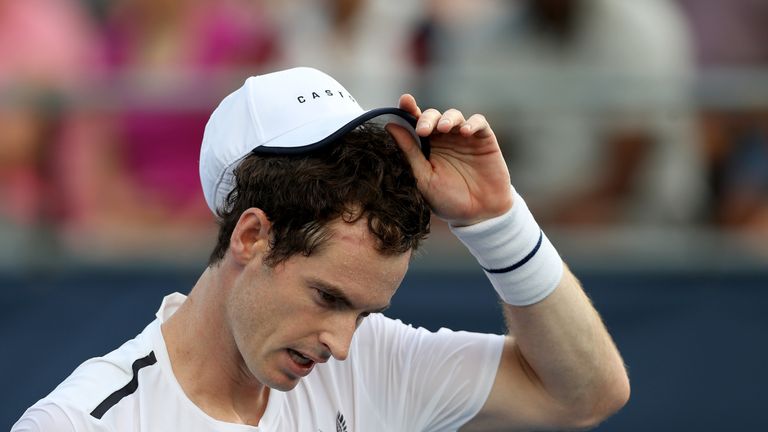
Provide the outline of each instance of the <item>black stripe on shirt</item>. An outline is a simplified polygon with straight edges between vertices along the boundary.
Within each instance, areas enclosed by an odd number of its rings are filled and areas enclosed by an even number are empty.
[[[157,361],[153,351],[145,357],[135,360],[132,365],[133,376],[130,382],[110,395],[95,408],[90,414],[97,419],[101,419],[106,412],[125,397],[134,393],[138,387],[138,371],[144,367],[153,365]]]

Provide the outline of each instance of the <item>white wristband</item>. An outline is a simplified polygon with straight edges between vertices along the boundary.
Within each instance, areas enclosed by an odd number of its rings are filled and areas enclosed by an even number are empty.
[[[513,189],[513,207],[505,214],[473,225],[462,227],[451,226],[450,229],[469,250],[483,268],[490,281],[503,301],[511,305],[524,306],[533,304],[542,300],[554,291],[563,274],[563,262],[554,247],[539,227],[521,196]]]

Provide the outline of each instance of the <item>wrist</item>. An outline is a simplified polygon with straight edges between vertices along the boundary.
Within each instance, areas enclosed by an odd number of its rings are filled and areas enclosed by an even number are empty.
[[[547,237],[539,227],[521,196],[512,189],[513,201],[510,210],[499,216],[468,226],[450,226],[451,230],[476,258],[503,301],[512,305],[523,306],[536,303],[547,297],[557,287],[563,272],[563,266],[561,258]]]

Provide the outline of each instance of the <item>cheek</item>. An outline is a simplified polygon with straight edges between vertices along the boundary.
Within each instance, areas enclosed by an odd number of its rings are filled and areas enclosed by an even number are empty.
[[[260,295],[259,290],[250,284],[239,280],[232,288],[227,303],[227,320],[237,349],[246,360],[258,355],[259,348],[265,344],[264,340],[272,329],[266,327],[273,321],[267,317],[269,312],[264,302],[259,299]]]
[[[305,337],[311,332],[310,325],[314,303],[308,293],[280,279],[262,278],[260,284],[250,281],[235,285],[229,299],[229,320],[235,342],[243,357],[257,357],[266,355],[272,351],[279,350]]]

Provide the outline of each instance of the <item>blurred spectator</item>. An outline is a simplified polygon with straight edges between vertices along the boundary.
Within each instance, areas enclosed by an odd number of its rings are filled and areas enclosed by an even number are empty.
[[[108,112],[91,112],[89,124],[97,124],[99,137],[94,139],[93,128],[86,125],[71,131],[72,152],[81,158],[72,162],[80,166],[79,177],[72,184],[78,207],[67,238],[83,250],[97,246],[141,252],[160,244],[182,249],[202,232],[211,231],[213,217],[203,201],[197,169],[200,142],[211,109],[225,93],[240,85],[247,76],[260,72],[263,65],[275,56],[276,43],[274,31],[263,16],[259,2],[240,0],[120,0],[114,2],[106,17],[107,57],[111,72],[110,92],[118,99]]]
[[[21,243],[26,247],[34,247],[21,239],[19,244],[8,238],[28,230],[34,237],[50,230],[50,226],[59,216],[63,205],[58,188],[61,178],[58,156],[61,152],[59,138],[60,129],[66,116],[64,103],[73,90],[86,84],[90,76],[97,72],[100,54],[96,30],[77,0],[0,0],[0,225],[10,224],[9,235],[4,235],[3,247],[8,249],[12,255],[19,255]]]
[[[469,110],[495,103],[499,118],[492,119],[507,156],[514,182],[542,222],[572,224],[635,223],[654,224],[687,223],[698,219],[704,195],[701,157],[689,119],[692,64],[687,29],[673,4],[664,0],[623,1],[605,0],[559,0],[483,1],[433,1],[432,16],[435,21],[432,40],[434,73],[428,81],[439,87],[453,89],[449,97],[465,101]]]
[[[189,0],[182,2],[174,0],[118,0],[113,3],[107,22],[107,35],[110,42],[110,57],[114,65],[120,68],[137,69],[142,71],[190,74],[206,77],[223,68],[258,66],[271,59],[274,54],[275,43],[274,34],[270,25],[264,18],[259,1],[233,0]]]
[[[764,0],[677,0],[688,17],[695,40],[698,62],[704,67],[722,67],[768,65],[768,8],[768,3]]]
[[[758,231],[768,234],[768,108],[749,110],[709,110],[703,115],[703,120],[712,168],[711,184],[715,197],[713,213],[716,222],[727,228],[744,228]]]
[[[424,10],[423,2],[406,0],[294,0],[271,2],[272,13],[281,31],[282,52],[281,67],[310,66],[323,70],[344,83],[363,107],[388,106],[396,105],[399,95],[414,88],[410,80],[414,70],[408,51],[410,36]],[[371,87],[370,82],[377,82]]]
[[[0,84],[5,91],[14,86],[26,86],[34,89],[47,88],[61,89],[83,83],[88,70],[93,67],[99,56],[96,29],[78,0],[28,0],[22,1],[0,0]]]
[[[763,70],[768,66],[768,3],[763,0],[733,0],[725,2],[714,0],[678,0],[686,13],[694,33],[698,62],[703,74],[702,109],[701,121],[710,170],[710,184],[714,197],[711,210],[714,221],[725,227],[754,229],[768,232],[768,103],[765,99],[765,92],[756,92],[757,87],[764,86]]]

